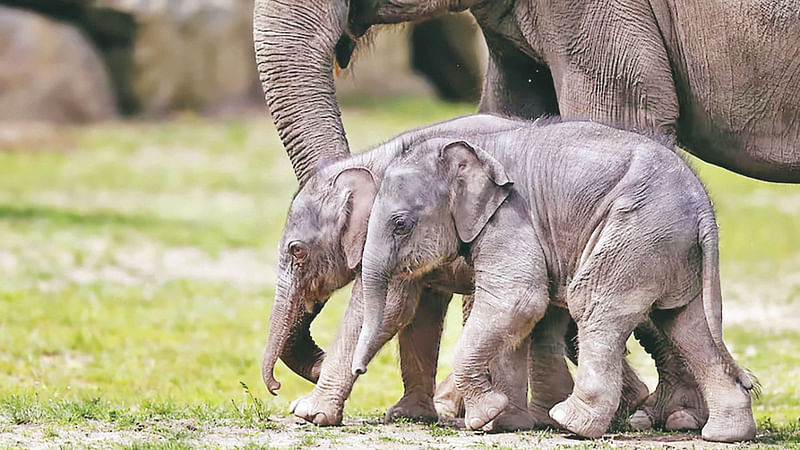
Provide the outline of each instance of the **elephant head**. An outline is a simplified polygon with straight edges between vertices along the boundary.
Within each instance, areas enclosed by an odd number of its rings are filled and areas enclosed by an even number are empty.
[[[367,221],[377,187],[371,172],[363,167],[348,167],[331,174],[327,171],[311,178],[294,199],[279,246],[279,273],[262,368],[262,377],[269,391],[274,395],[281,385],[272,375],[278,356],[295,372],[312,382],[316,382],[325,353],[314,343],[310,333],[310,324],[332,293],[354,279],[356,267],[360,264],[366,233]]]
[[[469,244],[477,237],[509,194],[510,181],[501,163],[483,150],[464,141],[453,141],[437,138],[426,141],[411,149],[386,171],[375,199],[369,221],[362,263],[362,277],[364,301],[364,318],[353,361],[353,374],[365,373],[368,361],[375,355],[388,289],[391,282],[397,279],[418,278],[458,257],[462,244]]]
[[[335,159],[349,154],[349,148],[342,123],[333,80],[334,60],[343,68],[348,65],[357,40],[375,23],[394,23],[420,19],[467,8],[472,1],[438,0],[427,1],[387,0],[256,0],[254,18],[254,37],[257,63],[269,110],[301,185],[308,180],[320,161]]]

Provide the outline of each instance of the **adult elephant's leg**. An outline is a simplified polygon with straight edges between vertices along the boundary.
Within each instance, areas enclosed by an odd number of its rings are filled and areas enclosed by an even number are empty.
[[[644,404],[628,421],[636,428],[648,428],[652,427],[663,428],[669,431],[699,429],[708,419],[708,410],[695,378],[687,369],[684,361],[660,330],[656,328],[649,318],[635,330],[635,336],[642,346],[654,359],[659,378],[657,387]]]
[[[545,115],[559,115],[558,101],[551,73],[547,66],[536,62],[506,41],[487,36],[487,43],[489,47],[489,58],[484,86],[478,110],[483,113],[497,113],[513,117],[532,119]]]
[[[411,323],[402,329],[399,334],[400,363],[405,391],[403,397],[386,413],[386,421],[392,421],[398,418],[408,418],[426,421],[436,421],[438,417],[433,401],[435,381],[443,322],[453,293],[424,288],[415,315]]]
[[[434,398],[434,406],[440,418],[459,418],[464,416],[465,410],[463,397],[456,387],[452,371],[436,388],[436,392]],[[470,314],[474,300],[474,295],[464,295],[462,298],[462,327],[466,322]]]
[[[312,392],[294,401],[291,406],[291,411],[296,415],[318,425],[336,425],[341,423],[345,401],[349,396],[356,378],[351,371],[353,357],[363,318],[363,298],[361,277],[358,276],[353,286],[350,301],[343,317],[339,331],[331,348],[323,362],[318,381]],[[383,320],[383,331],[380,336],[380,345],[384,344],[410,321],[419,300],[420,292],[415,284],[407,283],[404,290],[390,292]]]

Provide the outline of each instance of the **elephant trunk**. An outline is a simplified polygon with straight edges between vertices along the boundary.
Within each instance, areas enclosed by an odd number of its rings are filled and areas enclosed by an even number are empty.
[[[382,327],[384,311],[388,292],[388,286],[390,275],[388,268],[390,264],[389,257],[376,255],[373,251],[368,251],[370,246],[366,246],[362,263],[363,305],[362,325],[353,359],[352,368],[353,375],[365,374],[367,365],[377,351],[377,344]]]
[[[308,312],[304,307],[304,302],[294,300],[292,295],[286,295],[287,290],[280,281],[270,320],[269,335],[264,353],[262,367],[262,377],[269,392],[274,395],[281,385],[274,377],[274,367],[278,357],[294,372],[308,380],[315,383],[319,377],[321,366],[325,356],[324,351],[317,346],[310,334],[310,325],[321,309],[322,304],[318,304],[314,311]]]
[[[268,107],[301,186],[307,180],[321,160],[336,158],[350,154],[336,97],[333,76],[334,52],[338,41],[351,42],[344,31],[348,14],[348,0],[257,0],[254,15],[254,38],[257,63]]]

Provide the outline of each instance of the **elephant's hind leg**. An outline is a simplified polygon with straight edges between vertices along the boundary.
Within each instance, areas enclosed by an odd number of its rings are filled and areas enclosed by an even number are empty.
[[[644,323],[639,325],[635,331],[636,338],[643,347],[654,359],[659,379],[657,388],[647,399],[644,405],[629,418],[629,423],[635,428],[641,429],[654,427],[670,431],[701,429],[708,418],[708,411],[696,380],[688,370],[685,362],[663,334],[648,318]]]
[[[554,406],[550,411],[550,416],[562,427],[584,437],[594,438],[602,436],[607,429],[619,406],[622,390],[623,361],[625,353],[625,343],[637,324],[639,324],[649,308],[649,304],[640,300],[647,292],[635,290],[622,293],[602,293],[595,292],[588,294],[585,303],[577,307],[570,306],[570,312],[575,317],[578,328],[578,338],[579,346],[577,375],[573,392],[566,400]]]
[[[730,367],[725,357],[713,341],[702,305],[702,300],[699,296],[686,306],[673,310],[653,312],[654,321],[684,358],[690,371],[694,374],[706,401],[709,413],[708,420],[702,430],[702,437],[707,440],[722,442],[732,442],[754,438],[756,428],[753,417],[749,392],[730,372],[734,368]]]

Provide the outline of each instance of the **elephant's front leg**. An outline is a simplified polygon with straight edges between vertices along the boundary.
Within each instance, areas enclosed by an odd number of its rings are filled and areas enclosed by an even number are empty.
[[[425,421],[436,421],[438,417],[433,401],[435,381],[443,322],[452,294],[425,287],[422,292],[415,316],[411,323],[401,330],[398,337],[400,354],[400,362],[405,392],[403,396],[387,413],[385,418],[387,422],[400,418],[406,418]]]
[[[479,429],[500,415],[509,403],[509,397],[493,384],[488,370],[497,355],[509,347],[516,348],[527,336],[536,322],[544,315],[548,301],[546,293],[531,287],[514,295],[497,295],[500,291],[478,287],[472,311],[459,338],[454,364],[454,377],[456,386],[464,396],[465,408],[465,426],[470,429]],[[519,362],[524,368],[526,360],[523,356]],[[522,384],[526,385],[523,369]]]
[[[318,381],[312,392],[294,401],[291,406],[291,410],[295,415],[318,425],[337,425],[341,423],[345,401],[349,396],[356,378],[351,372],[352,361],[363,318],[363,298],[361,278],[359,275],[353,285],[350,301],[343,317],[339,331],[331,348],[323,362]],[[381,346],[394,336],[412,317],[420,296],[419,290],[412,284],[403,284],[404,289],[395,290],[389,297],[383,320],[383,331],[380,336]]]
[[[565,357],[567,350],[567,344],[565,336],[572,321],[567,309],[550,305],[544,317],[533,330],[528,359],[531,394],[531,399],[528,407],[530,415],[538,426],[551,426],[557,428],[558,424],[550,418],[549,411],[554,405],[564,400],[573,392],[573,380],[566,363]]]
[[[687,369],[686,364],[677,351],[668,341],[661,331],[656,328],[649,318],[635,330],[635,337],[643,347],[654,359],[659,378],[657,387],[644,404],[628,421],[637,429],[655,427],[671,431],[697,429],[701,428],[708,418],[708,410],[695,378]]]

